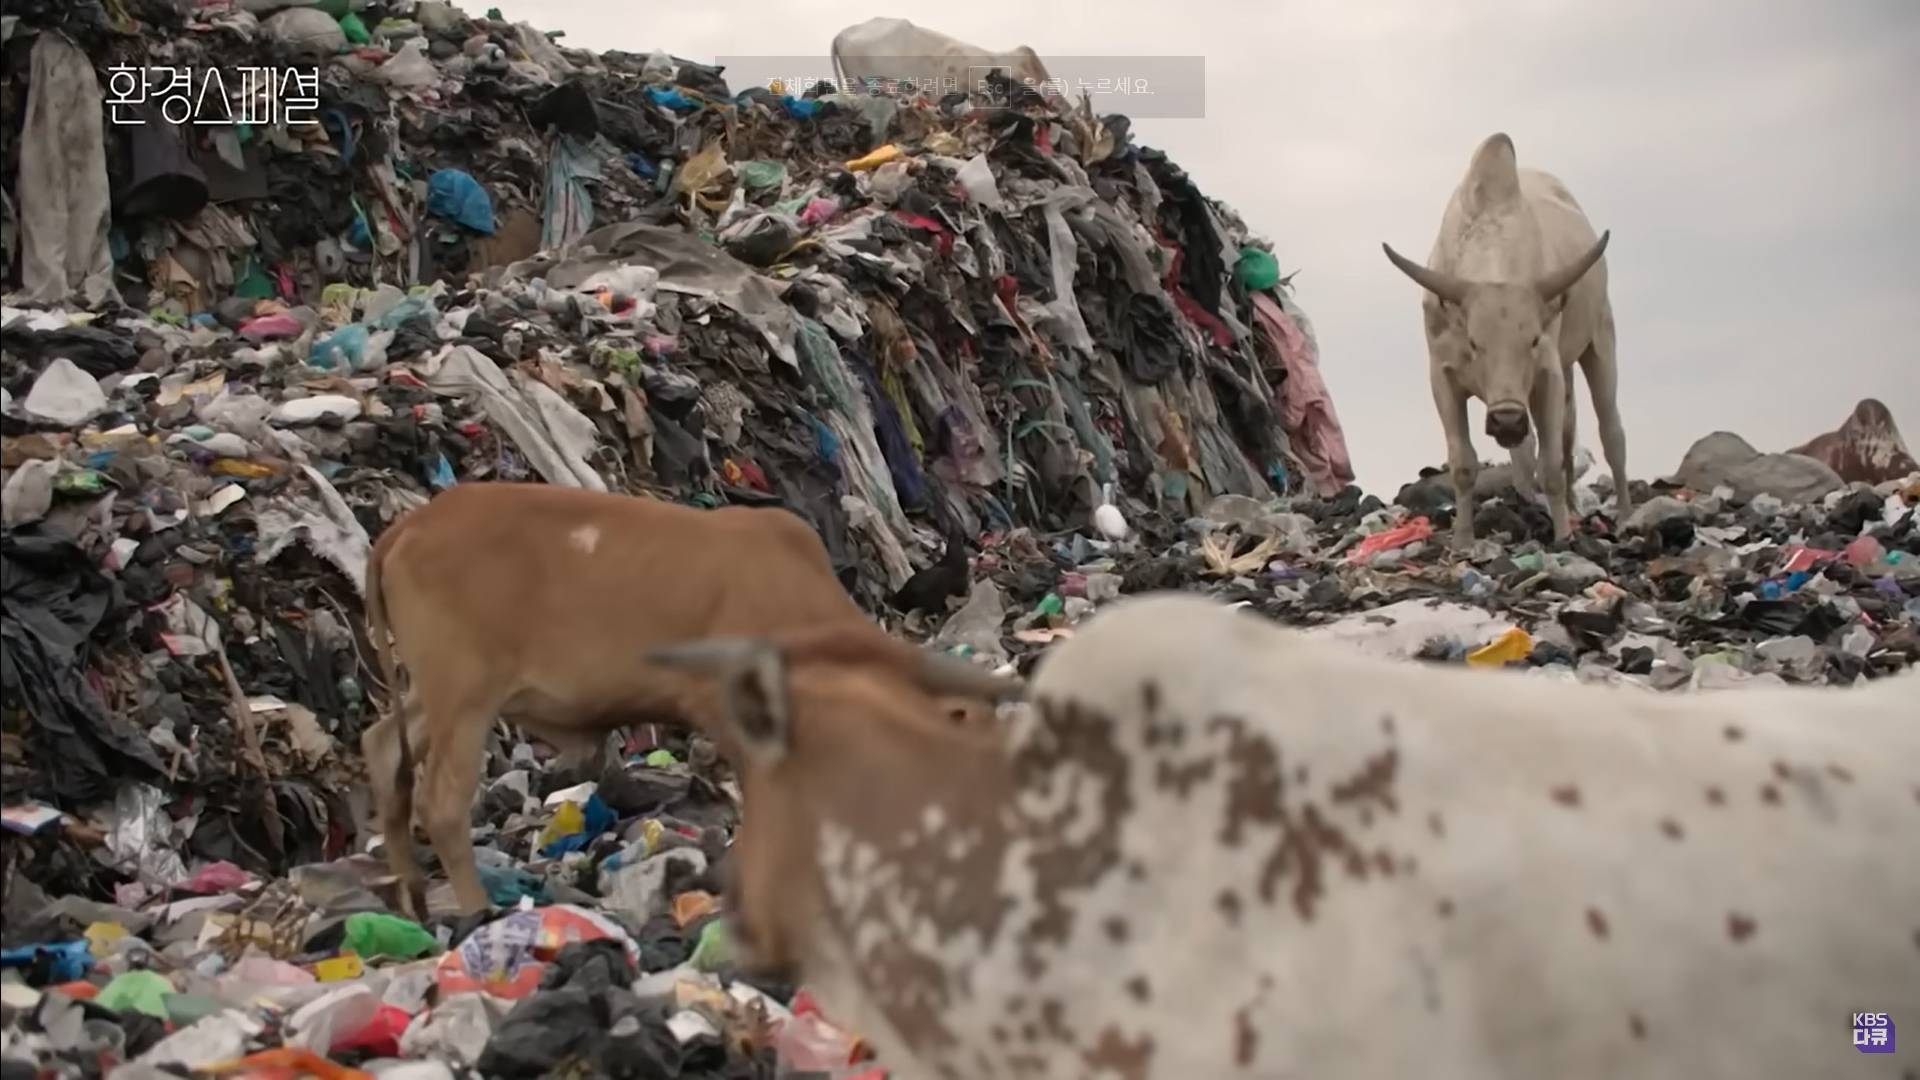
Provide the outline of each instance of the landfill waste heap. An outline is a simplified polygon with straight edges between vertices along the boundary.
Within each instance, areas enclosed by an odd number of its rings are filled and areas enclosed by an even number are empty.
[[[480,872],[501,916],[407,922],[365,818],[357,739],[383,697],[365,636],[360,595],[372,536],[440,489],[480,480],[545,482],[715,505],[785,506],[813,523],[852,595],[899,633],[1022,671],[1105,602],[1158,588],[1196,589],[1393,654],[1682,691],[1763,681],[1846,682],[1896,671],[1920,655],[1920,478],[1844,478],[1816,460],[1713,435],[1623,523],[1581,485],[1582,531],[1555,549],[1543,512],[1487,469],[1479,544],[1445,550],[1452,490],[1434,473],[1384,503],[1357,490],[1309,322],[1267,244],[1114,116],[1032,97],[920,100],[809,87],[731,89],[720,71],[668,55],[575,51],[531,26],[434,4],[25,0],[4,14],[5,309],[0,314],[1,788],[5,789],[0,1068],[12,1075],[454,1076],[877,1077],[866,1046],[798,988],[741,976],[722,915],[725,862],[739,794],[706,741],[652,726],[621,734],[615,768],[583,778],[502,725],[473,815]],[[169,103],[159,68],[192,72],[192,110]]]

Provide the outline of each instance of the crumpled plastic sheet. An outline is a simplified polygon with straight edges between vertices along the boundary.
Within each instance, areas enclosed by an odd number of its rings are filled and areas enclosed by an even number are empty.
[[[596,443],[592,422],[556,394],[550,399],[518,390],[492,359],[469,346],[455,346],[427,383],[434,392],[451,395],[479,394],[489,418],[501,427],[544,479],[551,483],[605,492],[606,484],[588,461]]]
[[[106,838],[107,847],[120,866],[133,869],[143,881],[169,887],[186,880],[190,874],[182,858],[174,848],[173,821],[166,808],[169,800],[164,792],[148,784],[127,784],[122,787],[114,802],[113,819]]]
[[[342,496],[320,472],[304,463],[299,467],[314,487],[315,496],[289,494],[256,515],[257,529],[263,541],[258,547],[254,561],[264,564],[276,557],[292,543],[304,543],[343,572],[364,597],[367,566],[371,548],[370,538]]]

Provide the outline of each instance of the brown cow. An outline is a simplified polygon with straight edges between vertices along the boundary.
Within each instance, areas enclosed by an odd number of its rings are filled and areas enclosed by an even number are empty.
[[[575,756],[596,753],[607,732],[627,724],[662,720],[701,723],[713,706],[711,685],[645,661],[648,650],[691,639],[790,632],[801,654],[893,669],[934,696],[991,697],[1017,693],[1018,684],[893,639],[866,618],[836,579],[825,547],[803,518],[781,510],[740,508],[701,510],[656,500],[536,484],[477,483],[458,486],[404,517],[381,535],[369,561],[366,585],[369,633],[388,687],[397,691],[396,658],[409,672],[401,723],[388,714],[361,738],[392,868],[403,885],[402,906],[416,917],[425,913],[424,880],[411,846],[415,747],[422,767],[422,823],[467,914],[488,905],[474,866],[468,822],[489,728],[498,715]],[[721,728],[712,731],[722,753],[737,761],[738,741]]]

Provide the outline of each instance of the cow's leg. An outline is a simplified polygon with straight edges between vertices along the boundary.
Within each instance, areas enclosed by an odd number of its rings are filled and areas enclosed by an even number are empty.
[[[1603,308],[1598,328],[1593,340],[1581,358],[1581,363],[1598,420],[1604,455],[1616,490],[1616,520],[1623,524],[1630,515],[1633,508],[1627,473],[1624,431],[1617,402],[1617,378],[1615,329],[1610,305]]]
[[[1430,384],[1447,442],[1449,469],[1456,497],[1453,531],[1455,547],[1462,550],[1473,542],[1474,488],[1478,470],[1478,462],[1468,431],[1466,395],[1456,387],[1437,361],[1430,364]]]
[[[1540,373],[1532,390],[1531,408],[1539,434],[1542,481],[1546,488],[1555,542],[1563,542],[1570,536],[1568,497],[1569,493],[1563,437],[1566,375],[1561,369],[1554,367]]]
[[[426,698],[426,725],[437,733],[433,756],[421,779],[422,821],[450,881],[463,914],[473,914],[488,908],[488,897],[478,878],[471,840],[472,808],[484,761],[485,744],[493,718],[498,714],[505,696],[488,689],[464,688],[466,693],[437,695]]]
[[[397,784],[401,762],[399,735],[401,723],[409,724],[410,746],[416,765],[430,760],[432,751],[416,693],[404,694],[399,710],[381,718],[363,733],[361,743],[389,867],[398,881],[401,909],[412,917],[424,917],[425,876],[416,859],[412,840],[413,784]]]
[[[1567,486],[1570,494],[1575,481],[1574,466],[1577,424],[1577,410],[1573,378],[1568,374],[1562,377],[1565,390],[1563,399],[1562,424],[1562,458]]]

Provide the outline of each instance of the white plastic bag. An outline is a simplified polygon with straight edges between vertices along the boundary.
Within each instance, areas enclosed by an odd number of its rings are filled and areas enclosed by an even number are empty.
[[[369,77],[398,88],[419,89],[435,85],[439,80],[439,71],[427,54],[425,39],[416,37],[407,40],[391,58],[370,73]]]

